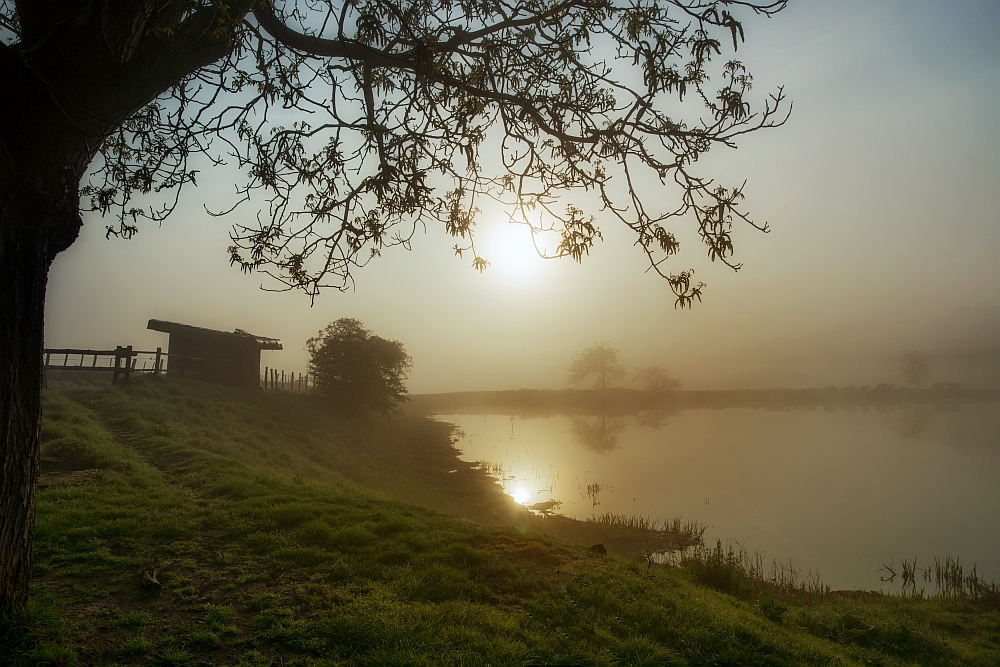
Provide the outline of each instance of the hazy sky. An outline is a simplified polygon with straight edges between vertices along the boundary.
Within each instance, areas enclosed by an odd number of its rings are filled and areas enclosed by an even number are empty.
[[[183,194],[184,203],[162,227],[146,226],[132,241],[106,240],[99,216],[88,217],[80,240],[54,263],[49,285],[45,344],[53,347],[166,346],[166,335],[145,330],[149,317],[232,331],[236,327],[283,340],[285,351],[263,353],[263,364],[300,372],[306,368],[305,340],[334,319],[354,316],[381,336],[401,340],[414,360],[410,392],[567,386],[564,369],[573,353],[599,340],[619,347],[627,367],[658,362],[685,380],[686,388],[799,387],[897,382],[894,357],[902,348],[922,348],[935,363],[935,380],[996,387],[1000,368],[1000,129],[1000,4],[992,0],[884,1],[792,0],[790,8],[772,20],[746,20],[747,42],[738,55],[753,72],[759,93],[783,83],[795,107],[787,126],[746,138],[738,151],[714,151],[704,169],[731,183],[748,179],[747,203],[756,220],[770,222],[771,234],[736,230],[738,274],[708,262],[692,235],[692,221],[677,229],[684,246],[674,270],[692,267],[707,286],[704,303],[689,311],[675,310],[668,285],[644,272],[643,260],[626,232],[607,219],[601,226],[605,239],[582,264],[534,258],[526,229],[506,225],[499,210],[480,219],[482,252],[493,265],[481,276],[451,252],[452,241],[436,228],[416,239],[412,253],[396,248],[358,273],[356,291],[323,293],[312,307],[301,293],[266,293],[267,277],[242,274],[227,264],[228,229],[232,221],[209,218],[202,207],[231,192],[232,175],[216,169]]]

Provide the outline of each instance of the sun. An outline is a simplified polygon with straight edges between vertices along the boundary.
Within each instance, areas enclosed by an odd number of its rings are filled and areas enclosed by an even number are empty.
[[[539,255],[532,240],[531,232],[527,226],[519,224],[503,223],[494,226],[483,240],[482,255],[491,262],[491,269],[506,282],[513,283],[532,282],[538,279],[545,269],[548,262]]]

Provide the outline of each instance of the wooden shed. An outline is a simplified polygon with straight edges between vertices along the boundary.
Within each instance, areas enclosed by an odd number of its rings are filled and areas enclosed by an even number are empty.
[[[282,343],[277,339],[257,336],[240,329],[229,332],[215,330],[172,322],[150,319],[146,328],[169,334],[167,376],[180,376],[229,385],[259,388],[261,350],[282,350]]]

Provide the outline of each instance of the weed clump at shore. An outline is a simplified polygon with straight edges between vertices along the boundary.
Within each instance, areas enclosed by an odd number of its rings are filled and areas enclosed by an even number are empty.
[[[935,557],[932,564],[924,568],[919,567],[915,558],[911,560],[902,559],[898,569],[893,558],[882,564],[880,580],[891,584],[900,579],[900,593],[923,596],[929,587],[931,595],[944,597],[956,597],[967,598],[979,601],[989,606],[1000,608],[1000,585],[984,578],[978,572],[975,564],[967,570],[959,558],[950,556]]]
[[[762,552],[749,553],[738,543],[728,543],[725,548],[720,539],[714,547],[707,547],[702,544],[689,549],[683,548],[666,554],[664,562],[679,568],[689,574],[698,583],[735,597],[747,600],[755,600],[762,594],[806,600],[831,593],[830,587],[822,583],[818,574],[810,572],[805,576],[790,563],[781,563],[773,559],[768,565]]]
[[[648,568],[657,563],[663,563],[674,554],[702,546],[704,542],[704,533],[707,526],[693,520],[684,521],[678,517],[668,521],[645,517],[607,512],[599,515],[594,515],[585,522],[587,527],[595,530],[595,534],[603,537],[603,543],[615,552],[645,560]]]

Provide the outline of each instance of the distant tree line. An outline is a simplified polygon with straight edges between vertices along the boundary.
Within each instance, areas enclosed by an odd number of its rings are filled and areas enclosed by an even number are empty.
[[[605,390],[627,374],[625,367],[620,360],[620,350],[611,346],[609,342],[595,344],[574,355],[567,370],[569,381],[573,384],[581,384],[590,380],[594,389]],[[682,387],[682,380],[673,377],[668,370],[657,364],[637,368],[632,374],[632,380],[647,390],[672,390]]]
[[[593,345],[574,355],[567,370],[568,379],[573,384],[578,385],[590,381],[594,389],[603,390],[613,386],[615,382],[627,375],[626,369],[620,360],[620,350],[611,346],[609,342],[601,342]],[[931,364],[920,350],[907,350],[900,353],[897,358],[897,369],[905,384],[912,384],[919,390],[933,375]],[[654,364],[635,369],[631,376],[632,381],[647,390],[675,390],[682,386],[682,380],[673,377],[669,371],[660,365]],[[956,383],[940,383],[934,388],[958,388]]]

